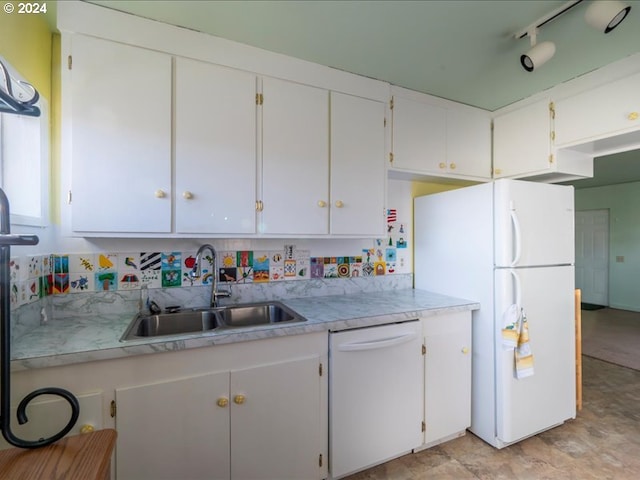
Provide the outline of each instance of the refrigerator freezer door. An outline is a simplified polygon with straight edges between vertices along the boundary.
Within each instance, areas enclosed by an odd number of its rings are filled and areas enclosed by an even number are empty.
[[[570,266],[510,269],[495,269],[496,298],[496,378],[497,446],[504,446],[559,424],[570,418],[575,418],[575,348],[574,305],[574,268]],[[503,349],[501,331],[503,324],[502,314],[519,298],[527,316],[531,349],[534,357],[534,375],[521,379],[515,379],[514,350]]]
[[[494,226],[495,248],[494,258],[496,267],[517,267],[574,264],[574,187],[504,179],[494,182]]]

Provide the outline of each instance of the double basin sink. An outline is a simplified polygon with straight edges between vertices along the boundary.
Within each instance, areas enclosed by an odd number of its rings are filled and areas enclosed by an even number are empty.
[[[164,313],[148,315],[137,315],[133,320],[121,338],[121,341],[133,340],[152,337],[186,335],[223,329],[252,327],[261,325],[302,323],[307,320],[279,302],[260,303],[210,308],[183,310],[173,313]]]

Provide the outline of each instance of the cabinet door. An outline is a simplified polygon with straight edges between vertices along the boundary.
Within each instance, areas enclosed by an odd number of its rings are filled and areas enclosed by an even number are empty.
[[[116,454],[117,480],[125,480],[226,479],[230,479],[230,463],[229,438],[230,418],[228,406],[221,407],[216,404],[219,398],[228,399],[229,373],[225,372],[174,380],[153,384],[117,389],[116,394],[117,407],[116,426],[118,433]]]
[[[320,356],[313,356],[290,361],[242,370],[232,371],[230,383],[232,424],[231,439],[231,474],[233,479],[314,479],[323,478],[327,468],[319,464],[320,455],[327,449],[322,440],[321,389],[321,378],[319,374]],[[237,395],[243,396],[241,401]]]
[[[26,412],[28,416],[28,421],[20,426],[17,420],[17,402],[11,407],[10,418],[12,432],[18,437],[30,441],[51,437],[61,431],[66,425],[70,418],[70,408],[67,401],[59,397],[51,397],[46,395],[29,403]],[[81,428],[86,425],[93,427],[96,431],[103,428],[103,392],[85,393],[76,396],[80,407],[79,416],[76,424],[67,436],[81,434]],[[12,447],[4,438],[0,438],[0,451]],[[50,382],[54,384],[58,382]]]
[[[556,102],[556,117],[555,121],[556,145],[563,145],[629,131],[640,129],[640,73]]]
[[[458,434],[462,434],[471,425],[471,315],[468,311],[459,313],[428,318],[424,322],[426,352],[425,359],[425,444],[434,444],[441,440],[449,439]]]
[[[393,159],[392,167],[418,172],[437,172],[446,168],[445,160],[446,138],[446,109],[402,97],[394,96],[392,141]]]
[[[176,196],[175,203],[177,233],[255,233],[256,157],[256,77],[252,74],[178,57],[176,61],[175,110],[176,114],[175,137],[176,158],[175,173]]]
[[[171,57],[161,53],[75,34],[72,39],[71,101],[72,149],[72,230],[83,232],[132,232],[165,233],[171,231]]]
[[[491,179],[491,120],[486,113],[467,110],[448,109],[447,114],[447,150],[446,155],[447,173],[453,175],[468,176],[486,179]]]
[[[522,176],[528,173],[548,171],[552,165],[550,157],[551,151],[551,128],[549,104],[550,100],[546,99],[494,118],[494,178]]]
[[[383,216],[385,197],[385,160],[384,125],[385,107],[384,103],[353,96],[331,92],[331,188],[330,225],[332,234],[376,235],[380,236],[384,233]]]
[[[263,208],[260,232],[267,234],[328,234],[329,170],[329,95],[326,90],[270,78],[263,78],[262,133],[262,192]]]

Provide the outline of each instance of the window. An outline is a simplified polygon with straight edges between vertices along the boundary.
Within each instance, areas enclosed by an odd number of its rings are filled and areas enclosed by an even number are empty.
[[[48,105],[44,99],[40,98],[37,105],[42,113],[38,117],[8,113],[0,113],[0,186],[4,191],[10,201],[11,225],[45,226],[47,222],[48,187],[49,167]]]

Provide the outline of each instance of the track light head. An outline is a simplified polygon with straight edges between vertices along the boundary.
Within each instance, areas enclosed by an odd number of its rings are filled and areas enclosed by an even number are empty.
[[[525,54],[521,55],[520,60],[522,66],[526,71],[531,72],[538,68],[552,58],[555,53],[555,44],[549,40],[535,45]]]
[[[631,7],[620,1],[616,0],[596,0],[590,4],[585,13],[585,22],[597,30],[607,34],[617,27],[626,17],[630,11]]]
[[[556,48],[554,42],[548,41],[537,43],[537,28],[533,28],[526,33],[530,37],[531,49],[525,54],[521,55],[520,60],[521,65],[526,71],[531,72],[538,68],[552,58],[555,53]]]

